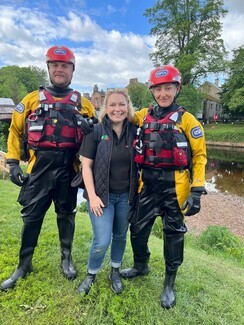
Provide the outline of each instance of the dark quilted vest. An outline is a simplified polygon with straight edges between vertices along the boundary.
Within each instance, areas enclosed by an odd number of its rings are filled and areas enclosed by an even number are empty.
[[[97,151],[96,156],[93,167],[93,172],[95,184],[95,189],[96,193],[100,198],[106,207],[108,206],[109,196],[109,173],[110,161],[111,153],[113,145],[113,141],[107,139],[113,139],[113,133],[111,124],[110,120],[105,117],[101,123],[95,124],[93,129],[95,142],[97,140]],[[131,204],[137,191],[138,185],[138,175],[136,165],[134,162],[134,150],[132,144],[135,138],[137,129],[136,126],[126,121],[124,126],[125,128],[125,134],[129,148],[131,159],[131,169],[129,197],[129,204]],[[84,198],[88,199],[88,196],[86,190],[84,190]]]

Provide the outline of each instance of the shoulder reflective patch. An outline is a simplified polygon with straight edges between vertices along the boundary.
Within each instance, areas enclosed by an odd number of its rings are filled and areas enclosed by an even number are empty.
[[[200,126],[196,126],[198,127],[194,127],[191,131],[191,136],[196,139],[201,137],[203,136],[203,132]]]
[[[21,103],[20,103],[16,106],[15,110],[19,113],[21,114],[21,112],[22,114],[25,108],[23,104]]]

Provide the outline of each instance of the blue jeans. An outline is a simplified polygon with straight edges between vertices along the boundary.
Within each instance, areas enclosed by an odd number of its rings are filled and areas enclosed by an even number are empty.
[[[110,256],[111,262],[111,266],[117,268],[121,266],[122,260],[126,245],[126,236],[128,228],[128,222],[127,218],[128,208],[128,193],[117,194],[109,193],[109,205],[105,208],[103,208],[103,214],[100,218],[96,216],[91,212],[89,202],[88,204],[88,208],[93,230],[93,240],[90,252],[88,263],[88,272],[92,274],[96,274],[100,269],[102,265],[106,252],[111,242],[111,252]]]

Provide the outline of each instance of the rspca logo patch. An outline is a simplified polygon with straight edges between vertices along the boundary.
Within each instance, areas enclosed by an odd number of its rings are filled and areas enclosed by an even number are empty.
[[[62,49],[55,49],[54,53],[58,55],[65,55],[66,54],[66,50]]]
[[[165,70],[160,70],[154,75],[157,77],[161,77],[169,75],[168,74],[168,70],[163,69]]]
[[[19,103],[15,108],[16,111],[21,114],[21,112],[22,114],[25,108],[23,104],[21,103]]]
[[[194,127],[191,131],[191,136],[196,139],[199,138],[203,136],[203,132],[201,128],[199,127],[201,126],[196,126],[198,127]]]

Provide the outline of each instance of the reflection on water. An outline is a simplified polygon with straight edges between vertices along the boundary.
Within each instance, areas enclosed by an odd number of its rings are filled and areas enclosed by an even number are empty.
[[[231,149],[227,148],[211,147],[207,149],[208,161],[206,169],[206,179],[208,184],[214,186],[218,190],[224,192],[229,192],[240,196],[244,196],[244,148],[236,150]]]

